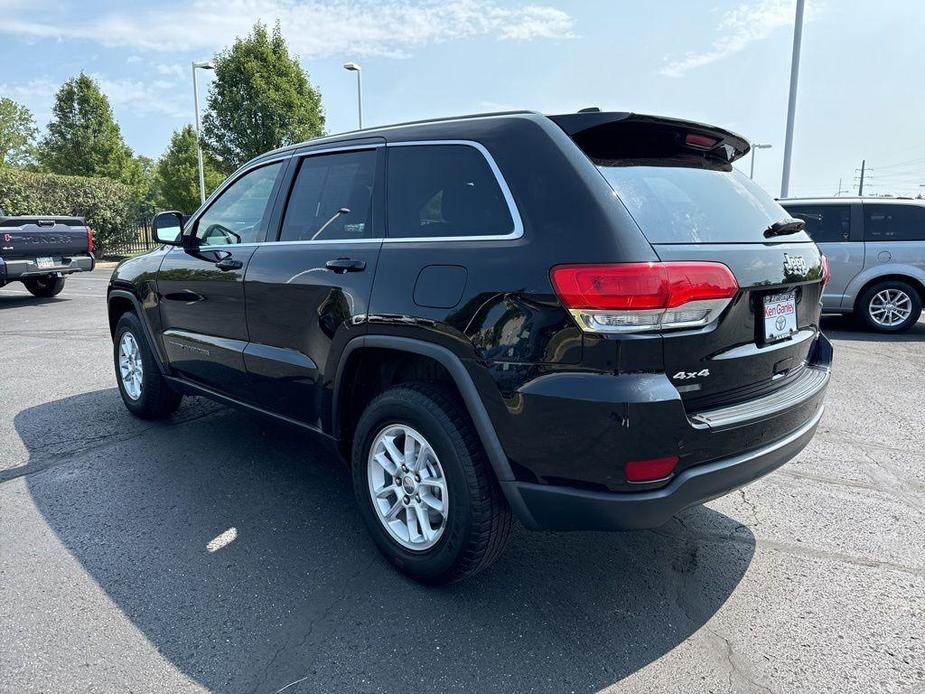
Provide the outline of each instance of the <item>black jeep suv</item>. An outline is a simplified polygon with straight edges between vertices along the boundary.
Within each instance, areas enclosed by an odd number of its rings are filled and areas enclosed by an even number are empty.
[[[821,288],[827,278],[826,260],[794,219],[731,164],[750,149],[745,139],[716,127],[665,118],[598,111],[549,117],[524,111],[380,127],[316,140],[261,155],[232,175],[190,219],[172,211],[155,217],[156,236],[164,247],[122,263],[112,277],[107,297],[118,386],[128,410],[143,418],[165,417],[176,409],[183,394],[202,395],[312,429],[350,463],[359,510],[380,550],[401,570],[423,582],[445,582],[474,574],[500,556],[515,516],[530,529],[618,529],[657,527],[681,509],[717,497],[776,469],[807,445],[820,419],[833,351],[819,329]]]

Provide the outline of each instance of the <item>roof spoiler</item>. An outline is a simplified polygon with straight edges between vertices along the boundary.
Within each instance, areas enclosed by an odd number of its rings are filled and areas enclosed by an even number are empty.
[[[554,122],[589,156],[595,159],[620,159],[668,156],[684,151],[697,151],[708,157],[731,163],[749,152],[750,146],[747,140],[739,135],[717,127],[691,121],[625,112],[602,112],[584,111],[577,113],[547,116]]]

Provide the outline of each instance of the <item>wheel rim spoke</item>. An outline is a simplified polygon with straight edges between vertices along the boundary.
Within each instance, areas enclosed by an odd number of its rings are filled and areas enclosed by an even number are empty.
[[[432,447],[422,435],[407,425],[393,424],[382,429],[373,440],[368,456],[367,472],[369,492],[376,515],[391,537],[405,548],[416,551],[424,551],[435,545],[443,535],[446,526],[448,505],[447,484],[441,465]]]
[[[120,377],[124,391],[130,399],[137,400],[141,395],[143,384],[143,369],[138,344],[131,332],[125,332],[119,342],[118,365]]]
[[[911,298],[906,292],[896,289],[885,289],[874,295],[869,304],[869,314],[873,321],[882,327],[896,327],[908,320],[912,312],[912,303]]]

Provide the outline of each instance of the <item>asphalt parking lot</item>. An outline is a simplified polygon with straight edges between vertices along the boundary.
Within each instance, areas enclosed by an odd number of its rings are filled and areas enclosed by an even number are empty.
[[[71,278],[59,298],[36,300],[16,283],[0,290],[0,692],[301,692],[456,691],[479,692],[921,692],[925,685],[925,319],[906,335],[885,338],[857,331],[844,318],[825,319],[824,327],[836,345],[836,365],[825,417],[813,443],[792,464],[741,491],[687,512],[657,531],[616,534],[542,534],[519,531],[499,564],[468,583],[441,589],[423,588],[399,576],[381,560],[354,511],[348,474],[305,434],[200,399],[188,399],[170,423],[141,422],[124,411],[115,386],[105,308],[108,269]]]

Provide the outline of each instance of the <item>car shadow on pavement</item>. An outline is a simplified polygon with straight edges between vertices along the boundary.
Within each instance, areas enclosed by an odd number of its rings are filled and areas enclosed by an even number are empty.
[[[0,310],[30,305],[50,304],[71,301],[66,297],[53,297],[41,298],[30,295],[1,294],[0,297]]]
[[[828,314],[821,317],[820,326],[826,335],[850,340],[868,342],[912,342],[925,341],[925,315],[906,332],[892,334],[875,332],[862,327],[854,317],[849,315]]]
[[[179,671],[211,690],[229,692],[492,691],[589,691],[612,685],[677,647],[717,613],[741,580],[754,555],[754,535],[738,521],[705,507],[692,508],[658,531],[615,533],[516,533],[506,554],[490,569],[466,583],[429,589],[404,578],[381,559],[356,513],[347,469],[306,434],[244,413],[187,399],[172,423],[141,423],[122,412],[116,389],[70,397],[22,411],[15,417],[16,430],[30,452],[35,451],[37,472],[27,476],[29,492],[50,528],[96,583]],[[48,422],[66,422],[77,411],[93,445],[72,449],[50,466]],[[107,435],[95,437],[97,414]]]

